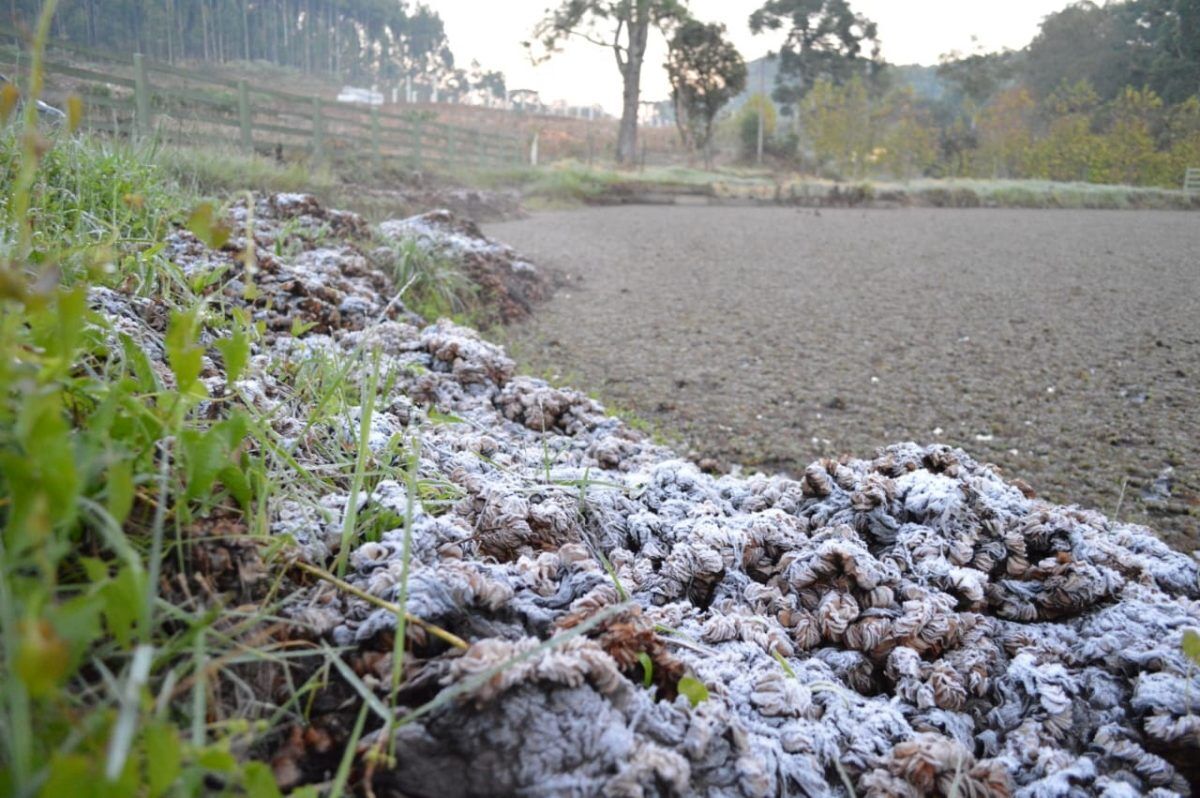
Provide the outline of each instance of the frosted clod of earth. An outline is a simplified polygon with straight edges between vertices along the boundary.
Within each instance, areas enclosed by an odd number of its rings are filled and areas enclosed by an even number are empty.
[[[362,432],[357,408],[312,430],[272,374],[278,365],[375,349],[387,379],[367,434],[370,450],[382,458],[392,438],[420,431],[420,477],[448,500],[419,504],[413,519],[408,611],[467,640],[466,652],[447,648],[410,624],[412,684],[400,692],[405,711],[458,684],[476,686],[395,730],[397,764],[377,775],[376,794],[459,796],[493,794],[766,796],[770,795],[977,796],[1175,795],[1189,792],[1179,765],[1198,753],[1200,682],[1181,648],[1182,631],[1200,624],[1197,562],[1166,547],[1144,528],[1112,522],[1098,513],[1036,501],[961,450],[908,443],[885,447],[871,459],[820,460],[791,479],[779,476],[713,477],[632,432],[585,395],[515,374],[513,360],[473,331],[447,322],[424,326],[378,319],[394,288],[350,249],[311,242],[303,252],[270,263],[271,286],[341,287],[316,316],[323,328],[259,343],[248,369],[248,400],[275,407],[274,421],[301,465],[320,469],[321,446],[306,446],[299,433],[350,446]],[[312,634],[388,665],[395,613],[320,583],[291,595],[281,612]],[[348,553],[347,581],[374,597],[398,600],[407,487],[399,474],[359,495],[360,515],[396,521]],[[348,496],[282,496],[268,507],[272,533],[291,535],[306,559],[323,564],[336,555]],[[115,329],[136,336],[153,362],[162,361],[161,330],[138,300],[97,289],[91,302]],[[483,245],[421,217],[384,226],[385,235],[420,235],[471,258]],[[307,199],[285,196],[257,203],[260,224],[279,226],[282,212],[320,220],[322,211]],[[613,615],[585,634],[530,655],[537,646],[612,607]],[[705,684],[709,696],[694,707],[677,687],[686,674]],[[267,314],[304,311],[275,290],[283,303]],[[366,375],[353,373],[348,394],[356,397]],[[386,696],[390,675],[381,670],[377,688]],[[479,685],[478,675],[510,664]],[[427,424],[435,410],[451,420]]]

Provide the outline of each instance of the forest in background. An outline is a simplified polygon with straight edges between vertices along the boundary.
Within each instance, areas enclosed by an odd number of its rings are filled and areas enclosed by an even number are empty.
[[[454,102],[473,94],[504,99],[506,88],[503,74],[473,62],[464,68],[456,62],[440,15],[422,2],[414,5],[398,0],[65,0],[59,3],[52,30],[53,37],[108,51],[139,52],[167,62],[200,61],[220,63],[260,61],[361,84],[376,85],[386,92],[411,84],[419,100],[435,96]],[[11,0],[6,21],[18,28],[29,29],[41,7],[41,0]]]
[[[734,100],[717,138],[728,154],[754,160],[758,142],[758,104],[767,103],[765,151],[775,166],[840,179],[942,177],[1019,178],[1178,187],[1187,168],[1200,166],[1200,0],[1122,0],[1101,5],[1083,0],[1045,18],[1035,39],[1022,51],[947,53],[938,67],[884,65],[877,55],[827,58],[801,74],[778,69],[779,58],[766,64],[772,101],[752,93],[761,86],[762,62],[750,62],[749,90]],[[504,74],[478,66],[459,67],[438,12],[429,6],[393,0],[63,0],[54,21],[53,36],[108,51],[139,51],[166,61],[264,62],[345,81],[411,92],[413,100],[486,101],[505,98]],[[15,25],[27,27],[40,4],[37,0],[10,0],[7,16]]]
[[[797,101],[785,78],[772,93],[767,151],[778,160],[797,164],[803,169],[837,179],[939,177],[1023,178],[1178,187],[1186,168],[1200,166],[1200,0],[1129,0],[1101,5],[1084,0],[1046,17],[1036,38],[1022,51],[948,53],[937,67],[901,66],[857,70],[848,75],[816,75]],[[726,127],[726,138],[739,142],[743,159],[753,156],[757,135],[757,97],[742,96],[743,107]],[[751,84],[757,86],[760,63],[750,64]]]

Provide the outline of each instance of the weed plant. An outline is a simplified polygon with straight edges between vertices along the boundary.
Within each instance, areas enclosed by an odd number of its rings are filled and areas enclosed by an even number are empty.
[[[396,710],[399,669],[387,702],[373,694],[330,647],[289,639],[284,632],[298,623],[278,615],[285,591],[297,580],[324,579],[340,590],[347,586],[317,564],[296,569],[285,538],[267,537],[269,506],[288,499],[320,512],[319,497],[335,491],[367,494],[384,478],[402,482],[410,496],[406,515],[373,511],[343,516],[344,549],[400,527],[410,538],[413,501],[436,514],[461,497],[461,491],[441,476],[418,473],[416,434],[398,435],[381,455],[361,445],[377,395],[392,392],[395,380],[367,350],[342,359],[314,359],[278,376],[289,384],[290,398],[276,409],[305,419],[304,434],[285,440],[272,427],[273,416],[242,400],[239,384],[264,325],[210,290],[225,274],[185,274],[172,260],[163,237],[183,223],[211,247],[222,243],[216,209],[198,196],[233,188],[306,188],[312,175],[279,173],[271,163],[245,158],[219,163],[153,147],[77,138],[72,123],[57,131],[41,127],[30,102],[22,119],[9,118],[0,133],[0,520],[0,796],[93,796],[280,795],[271,767],[260,761],[292,726],[304,726],[315,693],[333,678],[361,692],[365,701],[326,794],[339,796],[351,784],[357,740],[366,730],[408,722]],[[394,266],[407,297],[427,311],[469,311],[471,293],[460,273],[403,245]],[[165,369],[155,363],[134,326],[118,328],[94,309],[104,288],[144,299],[165,327]],[[230,574],[194,571],[198,555],[213,544],[241,554],[242,562],[266,570],[256,589],[221,592],[212,585]],[[50,1],[40,22],[29,87],[38,92],[41,48],[55,4]],[[399,627],[413,622],[458,647],[466,643],[406,614],[404,593],[393,610]],[[263,679],[286,682],[288,699],[276,704],[258,686]],[[220,364],[225,380],[202,379],[207,363]],[[345,419],[358,418],[352,447],[345,444]],[[320,468],[300,466],[301,446],[320,463]],[[17,99],[6,93],[1,110],[12,118]]]

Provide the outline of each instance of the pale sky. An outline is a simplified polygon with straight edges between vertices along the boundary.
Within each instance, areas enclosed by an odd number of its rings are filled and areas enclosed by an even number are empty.
[[[526,40],[545,9],[559,0],[425,0],[444,19],[451,46],[461,67],[477,59],[485,67],[505,71],[509,88],[531,88],[539,91],[544,102],[562,99],[581,105],[599,103],[612,113],[620,110],[620,80],[611,51],[579,40],[541,66],[532,66],[520,42]],[[952,50],[971,51],[973,35],[985,49],[1021,48],[1033,38],[1043,17],[1068,5],[1072,0],[852,0],[852,8],[878,23],[884,58],[896,64],[936,64],[940,55]],[[691,13],[702,20],[725,22],[732,40],[748,61],[778,47],[779,37],[751,35],[747,18],[762,0],[690,0]],[[652,39],[642,77],[642,100],[666,99],[669,87],[661,65],[665,59],[665,44],[658,35]]]

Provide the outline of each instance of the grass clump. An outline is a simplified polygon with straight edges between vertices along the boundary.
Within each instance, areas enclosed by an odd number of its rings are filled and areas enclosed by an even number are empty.
[[[336,575],[314,566],[302,574],[290,563],[287,538],[268,535],[270,510],[286,500],[322,514],[321,498],[335,492],[368,495],[385,479],[400,481],[411,495],[404,515],[376,507],[343,516],[344,551],[411,523],[414,501],[432,513],[445,512],[463,493],[441,474],[417,472],[419,436],[396,434],[382,453],[364,447],[377,397],[395,394],[397,377],[366,350],[270,365],[271,374],[288,385],[287,407],[260,411],[239,392],[266,324],[214,287],[236,277],[254,291],[252,273],[183,273],[165,238],[182,224],[213,249],[223,237],[212,205],[199,198],[221,184],[179,180],[180,163],[171,152],[55,133],[30,123],[0,132],[0,426],[0,796],[74,796],[85,782],[94,796],[279,795],[267,757],[292,728],[305,728],[315,694],[333,678],[369,693],[333,648],[313,644],[300,620],[279,617],[289,575],[338,584]],[[406,241],[391,254],[402,301],[428,315],[469,315],[475,306],[474,285],[453,265]],[[406,612],[404,600],[387,608],[455,647],[466,644]],[[301,421],[304,432],[286,441],[271,425],[282,411]],[[394,720],[396,689],[389,708],[376,698],[369,728]],[[343,786],[356,753],[353,734],[337,771]],[[251,588],[242,583],[242,573],[262,572]],[[284,692],[262,691],[263,683],[288,685]],[[315,797],[313,786],[290,794]],[[116,301],[107,314],[92,309]]]
[[[398,241],[387,240],[378,252],[377,264],[392,276],[399,289],[398,296],[409,309],[426,319],[450,318],[460,323],[473,325],[478,319],[481,308],[478,287],[457,263],[430,250],[415,239],[405,239]]]
[[[574,162],[562,162],[546,167],[525,167],[476,173],[462,177],[483,188],[517,188],[529,206],[539,208],[571,207],[601,196],[610,188],[626,179],[624,175],[612,171],[592,169]]]
[[[230,653],[221,642],[258,621],[229,617],[219,621],[198,603],[165,601],[164,564],[187,555],[185,539],[203,518],[246,512],[267,488],[263,459],[246,443],[254,423],[244,411],[232,410],[216,421],[197,412],[204,398],[201,334],[211,322],[210,310],[163,256],[162,236],[192,197],[131,148],[46,135],[32,123],[23,131],[0,135],[0,188],[6,198],[0,217],[4,248],[0,262],[0,676],[0,795],[71,795],[85,782],[95,795],[200,795],[214,775],[230,788],[260,783],[271,774],[264,764],[237,766],[235,753],[246,750],[257,734],[250,723],[233,723],[218,731],[209,725],[206,641],[219,657]],[[90,309],[89,286],[138,286],[155,296],[167,318],[166,351],[170,377],[155,371],[134,331],[117,331]]]
[[[293,161],[281,163],[272,158],[257,154],[249,154],[233,147],[185,148],[187,147],[162,147],[154,156],[165,172],[191,193],[205,195],[221,195],[244,190],[250,190],[262,193],[289,192],[305,192],[325,194],[333,190],[338,183],[330,166],[313,167],[306,162]]]
[[[334,400],[309,408],[307,441],[331,451],[327,473],[307,473],[261,411],[240,399],[236,386],[263,326],[208,288],[221,275],[186,276],[172,260],[164,237],[196,207],[198,193],[218,185],[178,180],[180,162],[149,146],[96,141],[42,128],[33,114],[0,132],[0,459],[0,795],[26,798],[77,795],[114,796],[279,795],[271,766],[257,761],[291,724],[302,724],[311,694],[326,680],[335,652],[297,647],[280,633],[279,596],[288,569],[279,541],[266,538],[267,504],[278,496],[304,501],[357,482],[364,491],[391,474],[386,463],[347,456],[329,415],[360,392],[345,384],[362,371],[367,354],[328,366],[342,377],[316,379]],[[219,586],[244,564],[271,571],[254,589]],[[262,678],[288,683],[290,698],[277,704],[256,686]],[[103,287],[115,289],[117,322],[93,309],[106,303]],[[191,230],[212,246],[216,231],[195,223]],[[225,385],[210,380],[218,363]],[[317,795],[310,787],[292,795]]]

